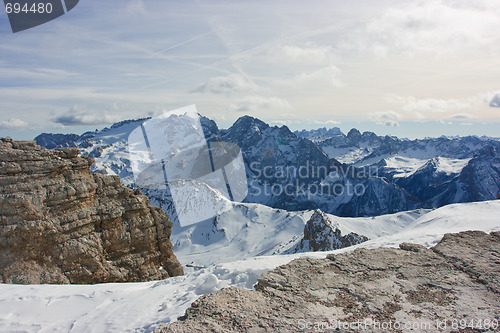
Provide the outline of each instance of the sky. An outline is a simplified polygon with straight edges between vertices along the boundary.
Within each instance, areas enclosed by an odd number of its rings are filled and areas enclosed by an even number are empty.
[[[4,8],[0,8],[0,134],[18,139],[32,139],[41,132],[78,133],[104,127],[121,120],[155,115],[195,103],[199,112],[215,120],[224,129],[242,115],[250,115],[277,126],[285,125],[294,130],[336,126],[346,133],[352,127],[365,131],[411,138],[446,135],[484,135],[500,137],[500,107],[489,106],[497,94],[500,101],[500,7],[497,0],[397,1],[378,0],[328,1],[189,1],[141,0],[112,1],[82,0],[72,11],[48,23],[22,32],[12,33]]]

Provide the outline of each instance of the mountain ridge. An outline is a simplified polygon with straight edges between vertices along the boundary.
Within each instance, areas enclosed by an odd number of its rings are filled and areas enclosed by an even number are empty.
[[[240,147],[245,161],[248,180],[249,194],[244,202],[257,203],[289,210],[320,209],[325,212],[343,216],[370,216],[420,208],[438,207],[450,203],[493,199],[497,197],[495,187],[500,177],[496,171],[500,165],[498,154],[499,141],[474,137],[448,138],[444,137],[414,140],[401,139],[390,136],[379,136],[372,132],[361,132],[352,128],[347,135],[334,128],[332,137],[316,141],[301,137],[284,126],[272,126],[252,116],[241,116],[229,129],[219,129],[216,123],[208,118],[201,117],[202,126],[207,139],[213,138],[234,143]],[[129,161],[126,138],[131,129],[148,118],[119,122],[101,131],[87,132],[74,143],[83,150],[81,154],[96,159],[92,170],[108,174],[118,174],[125,185],[135,187]],[[165,211],[175,218],[175,214],[167,203],[170,199],[157,191],[142,190],[150,199],[163,201]],[[447,174],[442,174],[443,167],[418,170],[434,158],[440,158],[443,166],[448,165]],[[297,172],[301,167],[313,171],[306,177],[279,173],[283,170]],[[466,195],[461,189],[466,184],[477,184],[474,195]],[[493,146],[492,155],[487,159],[480,151],[487,146]],[[353,195],[354,189],[363,190],[361,195]],[[424,172],[429,182],[421,183]],[[45,134],[38,137],[38,141],[44,138]],[[281,189],[277,194],[272,189]],[[331,133],[326,130],[317,133]],[[288,194],[283,189],[290,189]],[[68,144],[65,138],[62,143]]]

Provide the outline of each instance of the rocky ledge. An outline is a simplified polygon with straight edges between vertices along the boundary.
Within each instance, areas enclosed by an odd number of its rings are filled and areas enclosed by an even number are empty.
[[[178,321],[161,329],[161,332],[293,332],[301,331],[322,332],[498,332],[500,316],[500,232],[490,234],[469,231],[456,234],[446,234],[439,244],[430,249],[419,245],[404,243],[399,248],[358,249],[350,253],[331,255],[324,259],[298,259],[265,274],[259,279],[254,291],[235,288],[224,289],[214,294],[202,297],[194,303]]]
[[[183,270],[173,252],[170,237],[172,223],[160,208],[150,206],[148,198],[137,191],[122,186],[119,177],[89,173],[92,159],[78,156],[77,148],[65,148],[52,151],[38,146],[33,142],[14,141],[3,137],[0,141],[0,283],[36,284],[41,283],[66,283],[85,284],[107,282],[125,282],[155,280],[183,274]]]

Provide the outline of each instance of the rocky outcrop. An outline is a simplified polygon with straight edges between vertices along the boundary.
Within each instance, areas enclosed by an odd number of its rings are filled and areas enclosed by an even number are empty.
[[[307,331],[324,332],[328,331],[355,332],[498,332],[500,315],[500,232],[488,234],[481,232],[464,232],[457,234],[447,234],[435,248],[428,249],[420,245],[404,243],[399,248],[358,249],[350,253],[331,255],[324,259],[298,259],[265,274],[259,279],[254,291],[232,288],[224,289],[214,294],[202,297],[187,310],[185,316],[169,326],[162,328],[161,332],[288,332]]]
[[[291,252],[295,253],[300,252],[306,252],[327,251],[334,250],[358,244],[368,240],[366,236],[350,233],[346,235],[342,235],[341,230],[320,210],[315,210],[313,214],[304,227],[304,236],[294,249]]]
[[[26,284],[49,283],[94,283],[156,280],[183,274],[183,270],[172,251],[172,245],[170,241],[171,223],[163,211],[156,207],[151,207],[148,199],[138,191],[123,187],[118,177],[90,173],[91,159],[87,157],[79,157],[77,148],[66,148],[50,151],[31,142],[20,142],[0,138],[0,282]]]

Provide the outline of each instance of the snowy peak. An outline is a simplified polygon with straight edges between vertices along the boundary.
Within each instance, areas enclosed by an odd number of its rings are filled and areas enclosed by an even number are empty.
[[[293,133],[300,137],[309,139],[313,141],[322,141],[336,136],[343,135],[344,135],[342,132],[339,127],[335,127],[328,129],[324,127],[322,128],[310,130],[304,130],[296,131]]]
[[[237,132],[241,130],[248,131],[252,130],[253,131],[263,131],[269,127],[269,125],[262,121],[256,118],[246,115],[237,119],[235,123],[227,130],[230,132]]]
[[[130,132],[145,121],[151,118],[149,117],[136,119],[126,120],[115,123],[109,127],[105,127],[104,129],[87,132],[81,135],[79,140],[79,144],[83,144],[91,140],[96,141],[102,140],[104,142],[105,140],[107,144],[111,144],[117,141],[126,140]]]
[[[290,212],[255,204],[233,204],[233,208],[219,214],[215,218],[185,227],[180,227],[174,223],[173,232],[171,237],[177,257],[183,262],[206,266],[215,263],[225,262],[267,254],[281,253],[293,246],[298,241],[302,234],[306,218],[311,214],[307,212]]]
[[[59,134],[43,133],[34,138],[37,144],[44,147],[48,149],[62,148],[71,147],[77,147],[76,141],[79,139],[79,135],[73,134]]]
[[[424,173],[435,174],[435,175],[441,173],[445,174],[449,176],[453,174],[459,174],[468,163],[471,159],[452,159],[441,157],[437,157],[430,159],[421,167],[414,174]]]
[[[202,115],[200,115],[200,122],[204,132],[206,138],[209,139],[215,136],[219,135],[219,129],[216,123],[212,120]]]

